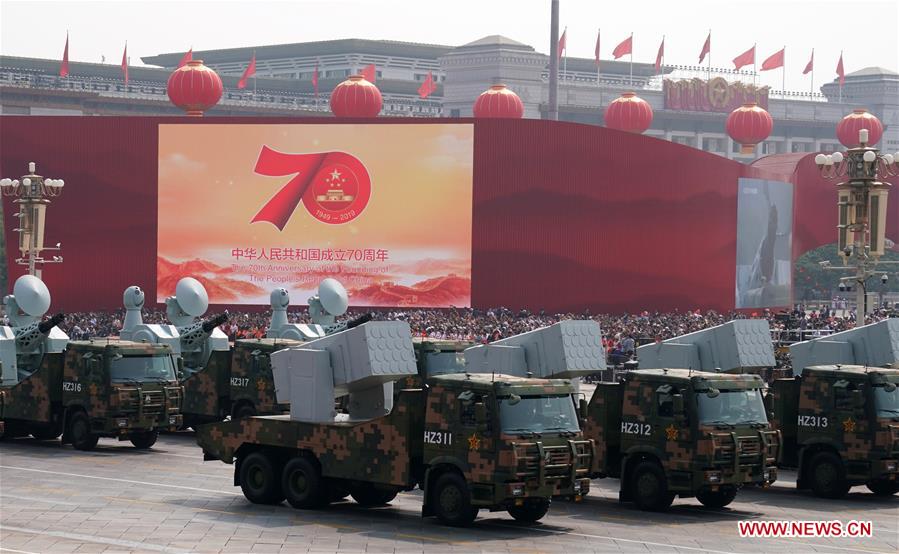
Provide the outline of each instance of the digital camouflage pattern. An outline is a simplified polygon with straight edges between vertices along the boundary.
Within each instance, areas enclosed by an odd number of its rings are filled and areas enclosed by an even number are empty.
[[[852,485],[863,484],[873,479],[898,479],[899,475],[896,468],[899,457],[899,413],[888,417],[877,417],[874,391],[888,382],[899,385],[899,370],[853,366],[812,366],[804,369],[802,374],[793,378],[776,380],[772,388],[773,425],[782,432],[784,439],[784,456],[781,465],[799,469],[799,482],[804,481],[808,470],[806,464],[814,454],[823,450],[837,454],[843,463],[847,481]]]
[[[397,387],[392,413],[367,421],[346,421],[340,414],[334,423],[312,423],[291,421],[287,415],[256,417],[207,425],[198,429],[197,440],[207,458],[232,463],[236,460],[235,483],[238,477],[240,460],[246,453],[262,448],[285,453],[303,451],[313,454],[319,462],[324,478],[371,483],[407,490],[419,486],[426,490],[441,472],[451,469],[460,473],[469,484],[473,506],[499,508],[513,501],[512,484],[524,485],[515,498],[550,498],[558,488],[574,489],[570,481],[577,479],[584,492],[589,488],[588,472],[592,462],[593,444],[576,436],[524,440],[500,434],[496,396],[523,395],[570,395],[575,391],[569,381],[522,379],[506,376],[452,374],[430,377],[425,388]],[[483,403],[488,420],[478,422],[467,415],[459,395],[466,391],[472,394],[468,406]]]
[[[181,388],[174,382],[111,383],[109,370],[110,364],[115,357],[146,356],[171,356],[171,349],[165,345],[103,339],[92,341],[70,341],[63,353],[45,353],[38,369],[15,385],[0,388],[3,397],[1,414],[7,428],[17,429],[19,433],[38,432],[47,436],[57,436],[62,433],[67,415],[79,410],[88,414],[92,432],[101,436],[114,436],[125,438],[131,434],[156,429],[175,429],[180,423]]]
[[[760,377],[753,375],[735,375],[675,369],[652,369],[628,372],[620,383],[600,383],[588,405],[586,418],[582,423],[585,437],[595,441],[597,448],[593,469],[594,476],[622,478],[622,491],[626,500],[629,473],[640,460],[656,461],[664,471],[670,491],[683,497],[692,496],[701,488],[710,486],[707,476],[709,471],[721,472],[716,486],[739,485],[746,483],[763,483],[772,481],[780,446],[779,435],[766,424],[723,426],[706,426],[699,423],[697,395],[712,389],[725,390],[760,390],[764,384]],[[676,393],[682,396],[684,410],[682,414],[675,413],[673,397]]]

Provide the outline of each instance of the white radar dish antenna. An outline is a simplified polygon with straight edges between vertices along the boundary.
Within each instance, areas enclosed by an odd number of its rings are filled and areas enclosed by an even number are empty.
[[[184,313],[193,317],[200,317],[208,310],[209,301],[207,292],[202,284],[197,280],[191,277],[185,277],[178,281],[176,288],[176,299],[179,306]]]
[[[43,281],[36,277],[31,275],[23,275],[16,280],[13,293],[15,298],[15,302],[23,312],[32,317],[39,317],[43,315],[48,311],[51,301],[50,293]]]
[[[342,284],[333,278],[327,278],[321,281],[318,290],[318,296],[322,306],[329,315],[336,316],[342,315],[347,311],[348,305],[348,295],[346,290]]]

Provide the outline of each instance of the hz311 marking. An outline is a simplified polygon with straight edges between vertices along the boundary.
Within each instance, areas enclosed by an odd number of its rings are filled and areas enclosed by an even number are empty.
[[[438,431],[424,431],[424,443],[449,446],[452,444],[452,435],[450,432]]]

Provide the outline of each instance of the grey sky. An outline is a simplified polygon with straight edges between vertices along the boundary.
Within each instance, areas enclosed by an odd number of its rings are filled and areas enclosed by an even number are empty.
[[[458,45],[492,34],[501,34],[549,52],[549,0],[415,0],[249,1],[235,2],[202,0],[170,1],[117,0],[113,2],[20,0],[0,0],[0,52],[7,55],[60,59],[67,29],[70,34],[70,60],[79,61],[119,63],[126,38],[132,65],[141,65],[139,57],[160,53],[259,45],[346,38],[370,38]],[[663,33],[666,37],[666,64],[695,64],[708,31],[712,28],[712,64],[732,68],[731,59],[758,42],[758,62],[786,45],[787,88],[808,91],[810,77],[800,74],[815,47],[815,86],[833,78],[841,49],[847,73],[875,64],[895,71],[899,65],[899,3],[895,0],[635,0],[615,2],[592,0],[561,0],[561,27],[567,26],[570,56],[592,58],[598,28],[602,28],[602,59],[611,59],[612,48],[632,31],[635,36],[634,61],[653,62]],[[781,70],[764,72],[759,82],[780,89]]]

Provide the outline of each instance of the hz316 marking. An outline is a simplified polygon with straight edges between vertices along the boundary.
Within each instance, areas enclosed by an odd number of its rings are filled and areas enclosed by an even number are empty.
[[[63,383],[63,390],[67,392],[82,392],[82,384],[77,382],[71,382],[67,381]]]

